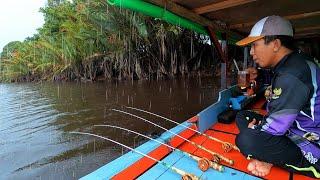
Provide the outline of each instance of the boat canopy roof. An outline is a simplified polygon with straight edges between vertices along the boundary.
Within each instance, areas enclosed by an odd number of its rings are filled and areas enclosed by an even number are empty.
[[[232,31],[244,36],[248,35],[252,27],[256,22],[264,17],[271,15],[278,15],[290,20],[295,30],[295,38],[309,38],[320,37],[320,0],[310,0],[306,1],[298,0],[222,0],[145,0],[145,1],[167,9],[171,12],[204,26],[211,26],[219,30]]]

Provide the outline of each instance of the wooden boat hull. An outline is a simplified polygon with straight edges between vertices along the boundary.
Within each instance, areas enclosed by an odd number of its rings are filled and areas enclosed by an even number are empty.
[[[210,168],[204,172],[199,169],[197,162],[179,152],[170,150],[169,148],[154,141],[148,141],[135,149],[182,170],[195,175],[202,179],[243,179],[248,180],[260,178],[250,174],[246,168],[249,162],[240,152],[233,150],[227,153],[223,151],[221,144],[209,139],[181,126],[176,126],[170,130],[217,153],[219,153],[235,161],[233,166],[222,163],[225,167],[223,172],[219,172]],[[81,180],[104,179],[149,179],[181,179],[180,175],[148,158],[133,152],[129,152],[107,164],[101,167],[95,171],[81,178]],[[239,131],[234,123],[226,125],[217,122],[217,115],[227,108],[228,101],[231,96],[231,88],[220,92],[218,101],[201,112],[196,116],[190,119],[193,123],[187,121],[182,124],[199,130],[209,135],[227,142],[235,143],[235,138]],[[169,132],[164,132],[157,140],[168,143],[172,146],[189,153],[201,157],[212,158],[211,154],[194,146]],[[304,176],[292,174],[277,167],[273,167],[270,174],[264,178],[269,179],[311,179]],[[266,113],[262,110],[263,101],[258,101],[251,107],[262,113]]]

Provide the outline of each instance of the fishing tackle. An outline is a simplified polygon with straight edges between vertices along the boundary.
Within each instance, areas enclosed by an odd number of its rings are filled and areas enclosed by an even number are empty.
[[[232,149],[236,150],[240,152],[239,148],[236,146],[228,142],[225,142],[221,140],[208,135],[200,132],[200,131],[193,129],[183,124],[179,123],[175,121],[162,116],[154,113],[137,108],[126,106],[125,107],[127,108],[150,114],[163,119],[178,125],[186,128],[192,131],[204,136],[209,139],[220,143],[222,144],[222,147],[225,152],[228,152],[232,150]]]
[[[203,171],[205,171],[209,169],[210,167],[220,172],[223,171],[223,166],[215,162],[213,162],[205,158],[201,158],[197,156],[195,156],[189,153],[182,151],[181,150],[169,145],[158,140],[147,136],[145,135],[129,129],[117,126],[111,125],[95,125],[93,126],[100,127],[110,127],[119,129],[123,130],[139,135],[148,139],[156,142],[160,144],[164,145],[173,150],[175,150],[193,159],[198,162],[198,167]]]
[[[183,137],[182,136],[171,131],[157,124],[143,118],[133,114],[123,111],[115,109],[111,109],[111,110],[122,113],[135,117],[149,123],[162,129],[178,137],[179,137],[184,140],[201,149],[211,154],[212,154],[214,162],[219,163],[221,159],[222,160],[231,165],[235,164],[234,163],[234,161],[223,156],[204,147]]]
[[[94,134],[90,133],[83,132],[79,132],[73,131],[75,132],[69,132],[72,134],[76,134],[87,135],[96,137],[101,138],[119,145],[139,154],[152,160],[168,168],[174,172],[182,176],[182,179],[194,180],[198,180],[200,179],[196,176],[190,173],[188,173],[173,166],[171,166],[164,162],[160,160],[158,160],[148,155],[134,149],[117,141],[110,139],[109,138]]]

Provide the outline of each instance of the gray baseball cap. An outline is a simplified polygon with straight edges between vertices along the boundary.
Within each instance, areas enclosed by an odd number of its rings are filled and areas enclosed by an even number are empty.
[[[279,35],[293,36],[293,31],[291,23],[287,20],[279,16],[271,15],[273,16],[268,16],[258,21],[253,27],[250,32],[249,36],[235,43],[239,46],[244,46],[249,44],[266,36]]]

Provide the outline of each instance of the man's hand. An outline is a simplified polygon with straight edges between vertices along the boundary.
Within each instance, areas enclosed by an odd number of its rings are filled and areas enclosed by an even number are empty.
[[[250,77],[250,81],[253,81],[257,78],[258,74],[258,70],[257,69],[253,67],[248,67],[250,68],[247,68],[248,73],[249,72]]]
[[[254,117],[253,120],[248,124],[248,128],[254,129],[253,128],[257,123],[257,121]],[[261,123],[261,121],[259,121],[258,124],[259,126]]]

